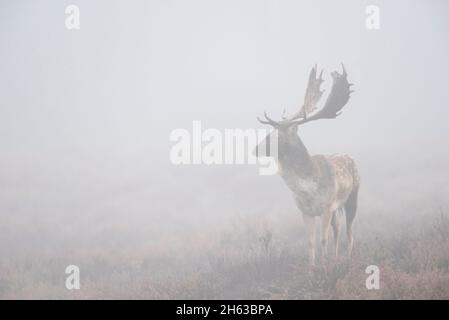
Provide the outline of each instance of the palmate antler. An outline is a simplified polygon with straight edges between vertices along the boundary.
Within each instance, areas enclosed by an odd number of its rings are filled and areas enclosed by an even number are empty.
[[[323,70],[321,70],[319,78],[316,78],[317,70],[317,64],[312,69],[309,75],[309,80],[304,99],[304,103],[300,110],[289,119],[292,120],[302,118],[306,118],[308,114],[311,114],[317,108],[317,104],[321,97],[324,92],[320,90],[321,83],[325,81],[322,78]]]
[[[331,91],[323,107],[315,113],[311,113],[316,110],[318,101],[319,101],[324,91],[320,89],[321,83],[323,82],[322,75],[323,71],[320,72],[320,77],[316,77],[317,71],[317,67],[312,68],[310,74],[303,105],[299,111],[290,117],[280,121],[276,121],[268,117],[266,113],[264,113],[266,121],[258,119],[260,123],[272,125],[274,127],[288,127],[292,125],[298,125],[315,120],[322,119],[333,119],[340,115],[342,109],[347,103],[353,91],[349,89],[353,84],[348,83],[347,78],[347,73],[343,64],[342,65],[343,70],[341,74],[336,71],[332,72],[333,83]]]

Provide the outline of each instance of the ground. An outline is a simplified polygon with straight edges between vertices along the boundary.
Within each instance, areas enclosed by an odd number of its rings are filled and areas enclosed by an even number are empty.
[[[83,251],[64,252],[1,260],[0,297],[5,299],[24,298],[102,299],[106,298],[143,299],[409,299],[449,299],[449,217],[441,211],[429,217],[414,218],[399,224],[392,222],[388,228],[376,228],[374,219],[369,223],[359,225],[353,257],[349,260],[343,257],[320,263],[312,272],[308,267],[305,246],[300,223],[290,223],[288,227],[277,229],[241,221],[231,224],[213,237],[209,234],[194,237],[182,242],[175,240],[161,248],[156,245],[149,244],[136,250],[93,248]],[[66,266],[73,263],[79,264],[81,271],[81,289],[70,291],[63,286],[66,276],[62,271]],[[378,265],[380,272],[380,290],[368,290],[364,284],[368,275],[364,272],[368,265]]]

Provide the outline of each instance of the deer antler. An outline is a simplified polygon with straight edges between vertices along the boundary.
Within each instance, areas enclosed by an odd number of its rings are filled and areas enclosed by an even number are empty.
[[[317,65],[315,64],[311,71],[309,75],[309,80],[304,99],[304,103],[300,110],[291,117],[290,116],[290,120],[294,120],[300,118],[306,118],[308,114],[312,113],[316,108],[319,101],[324,91],[325,90],[321,91],[320,88],[321,83],[325,81],[322,78],[323,70],[321,70],[319,78],[316,77],[317,71]]]
[[[324,80],[322,78],[323,71],[321,71],[319,77],[316,77],[317,71],[317,66],[315,65],[312,69],[309,76],[309,80],[304,99],[304,104],[298,112],[287,118],[283,116],[283,120],[279,121],[275,121],[267,116],[266,111],[264,114],[266,121],[257,118],[261,123],[271,125],[274,127],[288,127],[292,125],[299,125],[311,121],[321,119],[331,119],[335,118],[341,114],[341,110],[347,103],[350,97],[350,93],[354,92],[350,88],[353,84],[348,83],[346,69],[342,63],[342,75],[336,71],[330,73],[333,79],[333,83],[331,91],[324,105],[320,110],[313,114],[310,114],[317,109],[317,105],[324,91],[320,89],[321,84]]]
[[[336,71],[330,73],[333,79],[333,83],[331,91],[325,103],[324,107],[314,114],[310,116],[307,116],[307,107],[305,104],[302,110],[303,114],[303,118],[298,120],[295,119],[288,124],[302,124],[311,121],[321,119],[333,119],[340,115],[342,109],[347,103],[353,90],[350,90],[351,83],[348,83],[346,69],[342,63],[342,75]],[[319,87],[320,83],[313,89],[316,92],[309,95],[312,97],[321,97],[323,91],[320,91]],[[321,76],[315,81],[322,81]],[[312,69],[311,76],[315,73]],[[309,82],[308,92],[310,85],[310,80]],[[318,100],[310,100],[316,102]],[[304,111],[306,112],[304,117]]]

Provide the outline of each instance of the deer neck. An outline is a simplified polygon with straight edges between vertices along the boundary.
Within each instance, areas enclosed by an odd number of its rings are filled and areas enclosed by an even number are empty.
[[[288,139],[290,140],[284,142],[280,141],[278,153],[278,158],[280,173],[282,177],[286,180],[307,179],[312,173],[312,160],[307,149],[298,135],[293,138]]]

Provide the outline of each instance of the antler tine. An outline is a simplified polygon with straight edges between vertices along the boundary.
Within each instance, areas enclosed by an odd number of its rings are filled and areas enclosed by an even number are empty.
[[[343,72],[342,75],[342,76],[346,77],[347,75],[347,73],[345,67],[343,63],[341,63]]]
[[[278,126],[279,124],[278,122],[274,120],[269,117],[268,116],[266,112],[264,112],[264,116],[270,123],[272,125]]]
[[[264,116],[267,121],[262,120],[258,117],[257,116],[258,121],[262,123],[263,124],[267,124],[271,125],[275,127],[278,127],[280,124],[276,121],[272,119],[269,117],[268,116],[266,112],[264,112]]]
[[[257,119],[260,123],[265,124],[271,124],[267,121],[261,120],[258,116]]]

